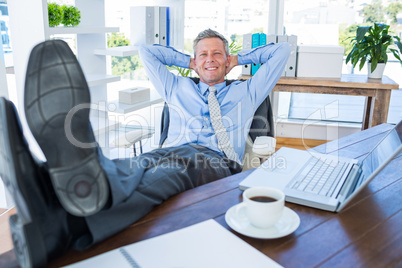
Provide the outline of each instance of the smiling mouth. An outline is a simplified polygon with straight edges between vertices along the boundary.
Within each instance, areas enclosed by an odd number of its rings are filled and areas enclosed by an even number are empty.
[[[217,67],[209,67],[211,68],[206,68],[206,70],[215,70],[219,68]]]

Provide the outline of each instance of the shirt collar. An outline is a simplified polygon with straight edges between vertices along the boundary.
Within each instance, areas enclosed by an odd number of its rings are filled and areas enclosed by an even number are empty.
[[[207,84],[200,81],[198,85],[199,89],[201,94],[204,95],[210,86]],[[226,81],[223,82],[218,84],[215,84],[214,87],[216,87],[217,91],[217,93],[222,89],[225,87],[226,87]]]

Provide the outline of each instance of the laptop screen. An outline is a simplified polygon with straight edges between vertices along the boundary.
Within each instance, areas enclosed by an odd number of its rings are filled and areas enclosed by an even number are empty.
[[[396,127],[387,135],[377,145],[363,160],[361,164],[362,171],[362,175],[358,184],[362,183],[370,177],[378,168],[382,168],[382,165],[386,164],[387,160],[392,156],[394,156],[401,150],[402,146],[402,121],[400,121]]]

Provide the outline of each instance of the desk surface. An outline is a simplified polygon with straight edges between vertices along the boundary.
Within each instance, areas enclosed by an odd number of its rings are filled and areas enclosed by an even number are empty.
[[[286,85],[309,86],[324,86],[329,87],[352,88],[360,88],[364,89],[368,88],[373,89],[398,89],[399,85],[391,79],[384,75],[382,79],[372,79],[365,75],[346,74],[342,74],[341,78],[331,78],[309,77],[281,77],[277,83],[277,85]],[[248,79],[252,77],[251,75],[240,76],[239,79]]]
[[[382,79],[370,79],[365,75],[344,75],[339,78],[317,78],[295,77],[281,77],[280,79],[272,91],[285,92],[305,93],[324,94],[351,95],[356,96],[366,96],[364,111],[362,121],[362,130],[384,123],[387,121],[389,107],[391,94],[391,90],[399,88],[399,85],[385,75]]]
[[[297,212],[301,220],[299,228],[292,234],[279,239],[267,240],[250,238],[231,231],[280,264],[286,267],[312,267],[316,266],[331,267],[390,267],[402,265],[402,234],[401,230],[402,222],[402,176],[400,169],[402,162],[402,154],[400,154],[355,198],[356,202],[351,204],[338,214],[302,206],[286,202],[286,206]],[[238,188],[238,183],[252,171],[247,171],[176,195],[157,207],[150,213],[139,221],[120,233],[84,252],[70,251],[62,258],[52,262],[48,267],[59,267],[129,244],[179,229],[212,218],[226,228],[230,230],[224,219],[225,212],[232,206],[241,202],[241,192]],[[387,124],[383,124],[366,130],[314,148],[316,151],[355,158],[361,158],[393,127]],[[0,267],[16,267],[15,257],[12,250],[0,255]]]
[[[382,79],[372,79],[365,75],[354,75],[344,74],[339,78],[319,78],[297,77],[281,77],[277,84],[284,85],[297,85],[320,86],[328,86],[350,88],[364,88],[387,89],[398,89],[399,85],[391,79],[384,75]]]

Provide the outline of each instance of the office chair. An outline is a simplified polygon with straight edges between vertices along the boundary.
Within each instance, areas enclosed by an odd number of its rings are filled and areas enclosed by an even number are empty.
[[[246,144],[243,160],[243,171],[256,167],[260,165],[260,160],[269,156],[274,152],[266,146],[262,146],[259,142],[259,148],[255,148],[254,143],[258,137],[270,137],[274,138],[274,124],[272,108],[269,95],[261,104],[255,112]],[[148,138],[155,133],[147,129],[139,129],[127,133],[118,138],[112,143],[114,147],[127,148],[133,146],[134,151],[134,155],[136,155],[136,143],[141,142],[143,139]],[[161,148],[168,136],[169,122],[169,108],[167,103],[165,102],[162,113],[161,120],[161,132],[159,146]],[[189,77],[198,85],[200,79],[199,78]],[[237,80],[226,80],[226,85],[228,85]],[[275,148],[275,142],[274,140],[273,148]]]

